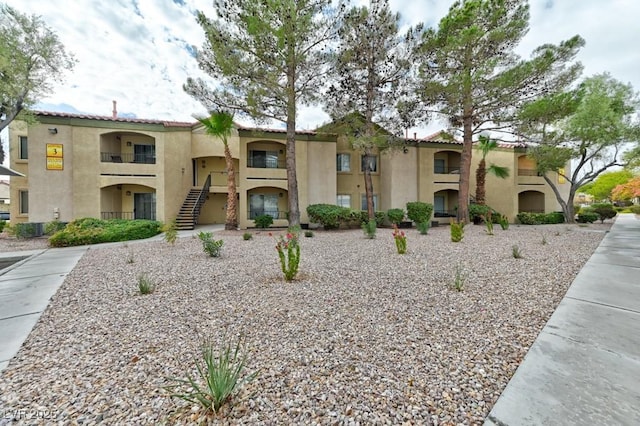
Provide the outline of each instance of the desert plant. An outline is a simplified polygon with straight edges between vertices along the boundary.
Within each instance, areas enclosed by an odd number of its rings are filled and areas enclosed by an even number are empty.
[[[203,245],[203,249],[209,256],[214,257],[220,257],[223,244],[223,240],[214,240],[212,232],[203,232],[201,231],[198,235],[198,237],[201,241]]]
[[[304,235],[306,237],[310,237],[308,238],[314,237],[314,232],[311,230],[305,230]]]
[[[153,282],[146,274],[142,273],[143,274],[138,275],[138,288],[140,293],[144,295],[152,293],[155,289],[155,285]]]
[[[509,221],[507,216],[505,215],[500,215],[498,220],[502,230],[508,230],[509,228]]]
[[[164,239],[168,243],[173,245],[177,239],[178,233],[176,220],[174,218],[172,221],[167,224],[166,223],[163,227],[163,231],[165,232]]]
[[[428,221],[423,221],[425,222],[420,222],[416,223],[416,227],[418,231],[421,235],[427,235],[430,224],[430,222]]]
[[[204,343],[201,350],[202,361],[196,361],[197,378],[193,378],[189,373],[185,379],[170,379],[175,383],[165,387],[165,390],[169,391],[171,396],[198,405],[208,412],[217,413],[224,404],[231,403],[232,399],[243,385],[250,382],[257,376],[258,372],[242,377],[247,361],[247,355],[242,343],[242,336],[235,345],[223,342],[220,348],[216,350],[213,343],[209,342]]]
[[[486,216],[482,216],[482,218],[485,223],[486,229],[486,233],[489,235],[494,235],[493,229],[493,225],[492,216],[491,210],[488,210]]]
[[[298,233],[294,232],[289,232],[284,236],[280,236],[278,240],[277,239],[276,249],[278,253],[282,271],[286,281],[292,281],[298,273],[300,258],[300,247],[298,239]]]
[[[461,265],[457,264],[456,267],[455,272],[454,279],[452,283],[452,288],[459,292],[464,291],[465,279],[464,271]]]
[[[254,236],[250,233],[249,232],[245,232],[243,235],[243,240],[247,241],[252,239],[253,237]]]
[[[545,234],[542,234],[542,242],[541,240],[542,245],[546,245],[548,242]]]
[[[464,233],[464,222],[460,222],[454,221],[452,218],[450,227],[451,239],[452,242],[459,242],[463,239]]]
[[[364,233],[366,237],[370,239],[374,239],[376,236],[377,225],[375,220],[370,220],[367,222],[363,222],[361,226]]]
[[[405,254],[407,249],[407,244],[405,232],[398,229],[397,225],[393,224],[393,235],[395,242],[398,254]]]
[[[637,215],[640,215],[640,205],[634,205],[630,207],[631,212]]]
[[[513,258],[518,259],[522,258],[523,257],[521,252],[518,246],[517,245],[513,245],[512,248],[512,254]]]
[[[6,220],[0,219],[0,233],[4,231],[5,227],[7,224]]]
[[[135,261],[134,255],[133,251],[129,251],[127,255],[126,262],[126,263],[131,264],[133,264]]]
[[[272,216],[267,214],[257,216],[254,220],[255,226],[259,228],[265,229],[269,227],[273,224],[273,218]]]
[[[433,212],[433,205],[431,204],[417,201],[415,202],[409,202],[406,204],[407,216],[410,220],[416,223],[420,223],[429,221]]]
[[[396,225],[400,224],[403,220],[405,215],[403,209],[397,208],[393,208],[388,210],[386,215],[389,221],[392,225]]]

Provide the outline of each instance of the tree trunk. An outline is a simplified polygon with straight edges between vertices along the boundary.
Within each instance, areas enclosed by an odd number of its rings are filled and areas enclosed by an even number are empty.
[[[556,198],[561,207],[564,214],[566,223],[570,223],[571,224],[575,223],[575,214],[573,205],[573,201],[577,187],[576,189],[572,183],[571,185],[569,193],[568,201],[565,201],[562,197],[559,191],[553,182],[545,173],[543,176],[544,179],[553,191]]]
[[[227,203],[225,227],[226,230],[235,230],[238,228],[237,213],[237,201],[235,177],[235,173],[233,159],[228,144],[224,144],[224,149],[227,174],[227,189],[228,193],[227,198]]]
[[[486,163],[483,157],[479,163],[478,167],[476,171],[476,201],[475,199],[476,204],[485,205],[486,189],[485,190],[486,174]]]
[[[463,122],[463,129],[464,133],[463,140],[463,147],[461,156],[460,167],[459,191],[457,217],[458,221],[465,224],[469,223],[469,215],[468,211],[470,178],[470,171],[472,151],[472,117],[470,112],[465,111]]]
[[[364,177],[365,183],[365,190],[366,196],[368,217],[370,221],[375,219],[375,208],[373,200],[373,186],[371,172],[369,165],[370,157],[370,149],[365,149],[365,153],[364,157],[365,165]]]
[[[288,218],[289,226],[300,226],[300,219],[296,165],[296,152],[295,148],[296,138],[296,94],[295,90],[296,70],[294,65],[289,65],[287,75],[287,88],[288,94],[286,131],[287,135],[286,150],[287,186],[288,190]]]

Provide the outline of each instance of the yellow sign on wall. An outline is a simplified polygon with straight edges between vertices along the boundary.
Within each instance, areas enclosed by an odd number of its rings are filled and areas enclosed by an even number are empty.
[[[47,157],[56,157],[63,158],[63,145],[61,144],[47,144],[46,147],[47,152],[46,153]]]
[[[62,158],[52,157],[47,157],[47,159],[46,166],[47,170],[63,170],[63,160]]]
[[[560,168],[559,170],[558,168],[558,184],[563,184],[567,181],[566,180],[564,176],[565,170],[564,168]]]
[[[63,144],[46,144],[46,170],[63,170]]]

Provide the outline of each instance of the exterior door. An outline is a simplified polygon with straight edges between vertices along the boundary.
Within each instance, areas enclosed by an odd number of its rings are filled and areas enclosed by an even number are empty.
[[[446,212],[445,203],[445,197],[443,196],[434,196],[434,213],[444,213]]]
[[[155,220],[156,216],[156,193],[134,193],[134,219],[144,219]]]

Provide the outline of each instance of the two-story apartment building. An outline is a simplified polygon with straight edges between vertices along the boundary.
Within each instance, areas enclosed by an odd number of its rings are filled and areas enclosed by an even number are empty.
[[[11,177],[11,222],[48,222],[55,219],[67,222],[82,217],[171,220],[185,215],[201,224],[224,223],[227,195],[225,163],[222,143],[205,133],[199,122],[191,123],[45,112],[38,112],[38,123],[29,125],[15,120],[10,126],[10,167],[26,176]],[[407,202],[419,200],[434,204],[436,215],[454,214],[457,202],[461,142],[443,140],[437,135],[423,140],[407,139],[402,149],[376,155],[371,164],[377,209],[404,208]],[[281,130],[247,128],[238,125],[228,142],[235,161],[239,226],[243,229],[254,226],[253,219],[262,214],[272,215],[275,226],[287,226],[286,133]],[[318,203],[337,204],[362,209],[364,196],[363,164],[360,153],[351,149],[346,141],[334,134],[303,131],[296,134],[296,161],[301,223],[307,223],[306,206]],[[511,168],[511,177],[505,180],[489,177],[487,181],[487,203],[512,218],[520,211],[553,211],[559,209],[553,193],[527,157],[525,147],[508,145],[490,153],[488,161]],[[478,160],[474,157],[472,171],[476,169]]]

